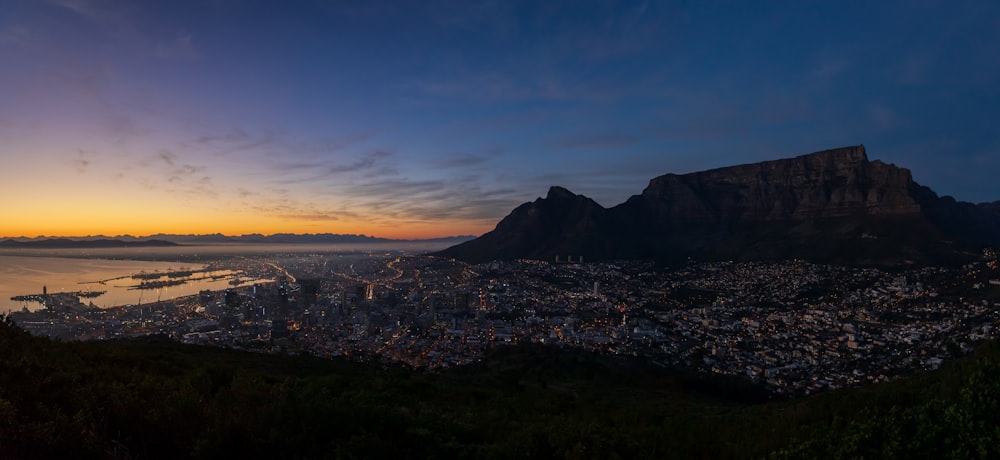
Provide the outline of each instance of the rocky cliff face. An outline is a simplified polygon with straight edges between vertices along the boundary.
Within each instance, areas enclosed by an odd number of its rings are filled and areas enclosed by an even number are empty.
[[[683,175],[669,174],[653,179],[642,194],[630,200],[632,207],[642,207],[660,219],[693,223],[730,224],[744,222],[766,222],[869,215],[914,215],[920,213],[920,205],[907,194],[912,180],[910,171],[877,161],[869,163],[863,145],[819,152],[790,159],[743,165]]]
[[[1000,204],[973,205],[939,197],[932,191],[913,182],[909,170],[878,161],[869,161],[863,145],[822,151],[793,158],[729,167],[682,175],[668,174],[652,179],[645,191],[608,210],[591,200],[554,186],[546,197],[520,206],[488,234],[444,251],[440,254],[474,262],[496,259],[515,258],[551,259],[560,254],[585,256],[588,260],[626,258],[676,260],[691,257],[706,259],[763,259],[800,258],[843,263],[892,263],[934,258],[966,249],[955,242],[1000,243]]]

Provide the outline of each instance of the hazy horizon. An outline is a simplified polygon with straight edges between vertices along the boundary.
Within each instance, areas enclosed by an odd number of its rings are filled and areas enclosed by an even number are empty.
[[[13,236],[9,235],[0,235],[0,239],[42,239],[51,238],[68,239],[119,238],[148,239],[160,237],[212,237],[217,236],[231,238],[252,237],[256,236],[269,237],[285,235],[300,236],[323,236],[328,235],[335,236],[380,239],[395,241],[420,241],[453,239],[479,236],[477,235],[449,235],[436,237],[418,238],[388,238],[367,234],[351,234],[320,232],[316,233],[293,233],[285,232],[264,234],[260,233],[227,234],[221,233],[189,233],[185,234],[175,233],[166,233],[140,234],[136,235],[130,234],[115,234],[111,235],[101,234],[78,235],[74,234],[58,235],[36,235],[32,236],[24,235]]]

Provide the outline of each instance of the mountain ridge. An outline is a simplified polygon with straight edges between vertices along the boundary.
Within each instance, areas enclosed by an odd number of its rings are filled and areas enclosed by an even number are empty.
[[[0,240],[0,248],[31,249],[72,249],[79,248],[86,249],[109,248],[142,247],[169,247],[178,246],[178,244],[173,242],[155,239],[149,239],[129,241],[125,241],[118,239],[112,239],[104,238],[85,240],[78,240],[67,238],[49,238],[27,241],[19,241],[15,239],[8,239]]]
[[[589,260],[646,259],[674,262],[689,259],[777,259],[802,258],[820,262],[885,265],[957,260],[970,257],[980,244],[1000,244],[1000,202],[971,204],[940,196],[914,181],[909,170],[877,160],[870,161],[862,144],[788,158],[719,168],[684,174],[665,174],[651,179],[644,191],[609,209],[562,187],[553,186],[546,197],[522,205],[498,223],[495,229],[476,239],[442,250],[438,255],[474,262],[511,258],[554,259],[557,255],[583,257]]]

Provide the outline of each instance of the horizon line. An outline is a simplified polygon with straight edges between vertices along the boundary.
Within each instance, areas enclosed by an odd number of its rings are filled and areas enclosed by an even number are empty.
[[[123,238],[146,239],[161,237],[207,237],[205,236],[232,238],[255,237],[296,236],[332,236],[365,238],[394,241],[417,241],[464,238],[475,238],[479,236],[470,234],[464,235],[452,235],[436,237],[418,238],[393,238],[362,234],[338,233],[325,232],[321,233],[302,233],[281,232],[272,234],[254,233],[233,234],[213,233],[191,233],[187,234],[175,233],[161,233],[145,235],[133,235],[128,233],[112,235],[101,234],[81,235],[47,235],[41,234],[34,236],[28,236],[24,235],[16,236],[0,235],[0,239],[8,240],[27,239],[33,240],[42,239],[74,239],[97,238]]]

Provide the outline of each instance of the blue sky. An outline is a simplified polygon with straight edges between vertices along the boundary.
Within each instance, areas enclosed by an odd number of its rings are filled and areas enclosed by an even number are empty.
[[[338,232],[400,237],[484,233],[519,203],[544,195],[549,185],[561,185],[610,207],[639,192],[655,176],[793,156],[846,145],[865,144],[870,157],[912,169],[915,179],[942,194],[973,202],[1000,200],[996,179],[1000,157],[1000,3],[988,1],[827,2],[515,1],[254,1],[0,0],[0,191],[27,197],[0,207],[8,215],[48,208],[53,219],[1,229],[4,234],[203,232]]]

